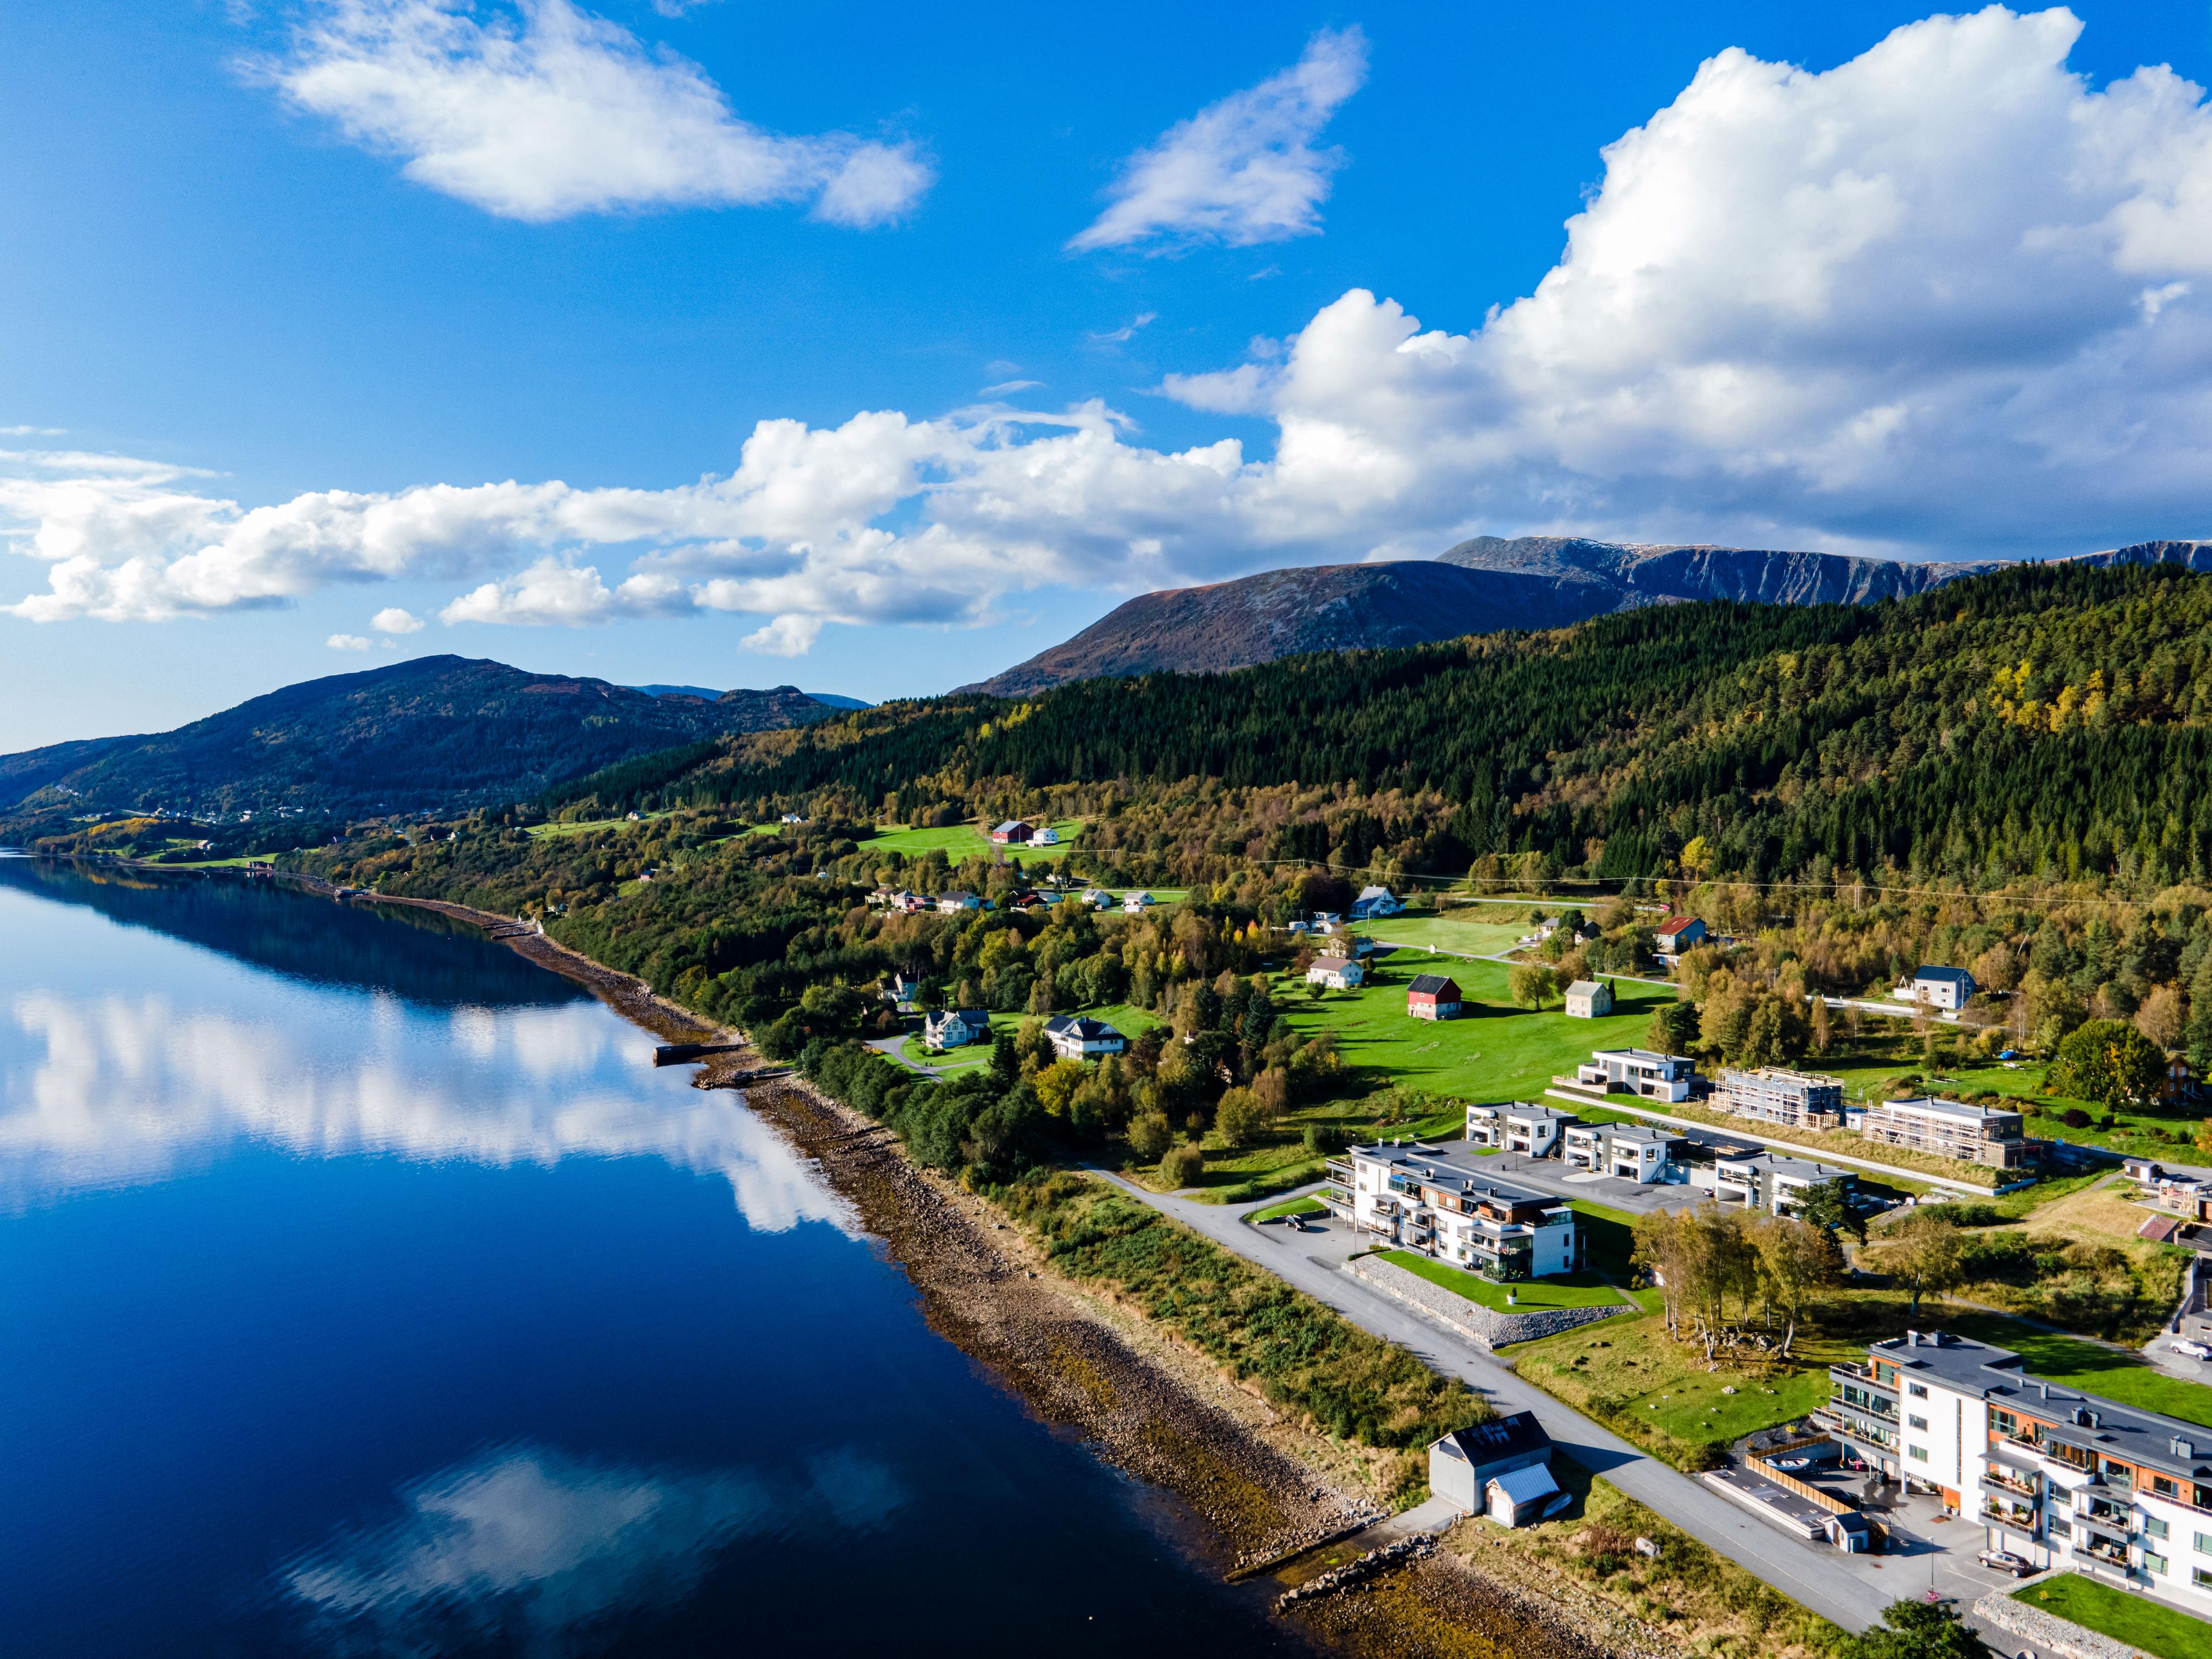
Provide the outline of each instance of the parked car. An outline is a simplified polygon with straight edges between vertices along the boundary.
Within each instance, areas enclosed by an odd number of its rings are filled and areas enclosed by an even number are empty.
[[[2212,1359],[2212,1345],[2186,1338],[2176,1337],[2169,1341],[2169,1350],[2197,1359]]]
[[[1983,1550],[1978,1556],[1978,1562],[1985,1567],[2006,1572],[2016,1577],[2027,1576],[2035,1571],[2027,1560],[2012,1553],[1997,1550]]]

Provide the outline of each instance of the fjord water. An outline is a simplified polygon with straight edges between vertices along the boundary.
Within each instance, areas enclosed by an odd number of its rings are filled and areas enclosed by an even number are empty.
[[[1177,1553],[1158,1503],[1042,1425],[924,1323],[909,1286],[815,1174],[732,1092],[691,1090],[686,1069],[652,1070],[652,1040],[556,976],[433,916],[370,914],[230,877],[147,878],[0,858],[0,1651],[9,1655],[513,1654],[1266,1652],[1286,1644],[1256,1607]]]

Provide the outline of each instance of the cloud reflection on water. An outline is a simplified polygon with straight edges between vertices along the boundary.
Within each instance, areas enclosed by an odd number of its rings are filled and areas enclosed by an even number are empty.
[[[149,1182],[211,1160],[236,1141],[251,1139],[307,1157],[386,1152],[414,1158],[549,1165],[567,1156],[658,1156],[675,1167],[726,1179],[750,1226],[779,1232],[811,1220],[858,1231],[848,1210],[805,1161],[729,1091],[697,1091],[648,1073],[652,1038],[619,1025],[598,1006],[461,1008],[437,1017],[409,1012],[387,995],[331,1003],[318,998],[287,1009],[312,1020],[242,1014],[223,1006],[185,1006],[160,992],[77,998],[33,989],[12,1000],[13,1034],[0,1030],[0,1206],[17,1207],[85,1189]]]
[[[626,1620],[685,1599],[711,1568],[717,1553],[741,1537],[836,1527],[852,1530],[877,1525],[906,1500],[894,1473],[855,1450],[842,1449],[815,1459],[810,1486],[769,1480],[745,1471],[670,1472],[583,1462],[548,1449],[504,1447],[429,1476],[401,1493],[404,1509],[397,1519],[355,1529],[279,1571],[281,1594],[309,1620],[319,1644],[338,1653],[430,1656],[495,1638],[527,1653],[566,1656],[599,1650],[621,1639]]]

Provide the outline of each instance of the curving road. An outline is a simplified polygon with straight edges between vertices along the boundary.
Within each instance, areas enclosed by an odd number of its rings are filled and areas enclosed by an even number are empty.
[[[1243,1218],[1259,1205],[1228,1206],[1153,1194],[1111,1172],[1094,1168],[1091,1173],[1279,1276],[1340,1312],[1364,1329],[1409,1349],[1438,1371],[1462,1378],[1502,1411],[1532,1410],[1561,1452],[1802,1605],[1854,1632],[1877,1623],[1883,1607],[1934,1585],[1966,1607],[2002,1579],[1976,1566],[1969,1555],[1911,1540],[1911,1553],[1876,1558],[1848,1555],[1830,1547],[1808,1546],[1773,1529],[1701,1481],[1676,1471],[1516,1375],[1510,1365],[1352,1278],[1315,1251],[1315,1236],[1248,1224]],[[1979,1530],[1967,1524],[1959,1529],[1978,1548]]]

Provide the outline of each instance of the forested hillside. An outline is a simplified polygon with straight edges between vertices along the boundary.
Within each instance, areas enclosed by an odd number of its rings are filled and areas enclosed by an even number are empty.
[[[2179,567],[2021,566],[1881,605],[1760,606],[1722,602],[1644,609],[1548,633],[1484,636],[1427,647],[1303,657],[1230,674],[1081,682],[1021,704],[975,697],[894,705],[747,742],[695,764],[580,782],[567,793],[612,805],[688,804],[762,813],[783,804],[911,823],[1055,809],[1181,813],[1176,844],[1256,859],[1302,859],[1449,873],[1486,859],[1534,858],[1545,876],[1613,879],[1696,873],[1823,880],[1893,868],[1975,884],[2089,874],[2166,882],[2212,872],[2212,580]],[[1397,822],[1376,821],[1383,797]]]
[[[50,809],[63,817],[163,809],[210,817],[280,811],[318,817],[470,806],[531,794],[556,781],[689,739],[791,725],[829,712],[794,688],[724,693],[717,702],[659,696],[593,679],[528,673],[495,662],[439,655],[293,685],[164,734],[67,744],[0,758],[0,811]]]

